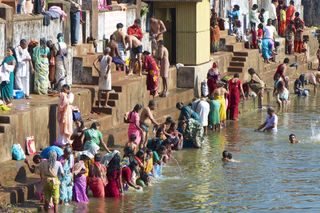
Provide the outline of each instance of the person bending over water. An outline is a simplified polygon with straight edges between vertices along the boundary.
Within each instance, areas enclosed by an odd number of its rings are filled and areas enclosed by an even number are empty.
[[[257,129],[254,131],[260,131],[262,130],[264,132],[271,132],[276,133],[277,131],[278,117],[275,113],[275,110],[271,107],[270,106],[267,110],[267,114],[268,114],[266,119],[264,123]]]
[[[289,137],[289,141],[291,144],[295,144],[299,143],[299,141],[296,136],[295,134],[290,134]]]

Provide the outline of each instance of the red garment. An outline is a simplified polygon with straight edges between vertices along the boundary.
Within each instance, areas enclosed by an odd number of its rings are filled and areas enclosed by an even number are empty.
[[[263,32],[264,34],[263,29],[258,29],[258,38],[261,39],[263,38]]]
[[[120,170],[115,170],[111,171],[108,171],[107,174],[108,184],[106,185],[105,192],[107,197],[112,197],[119,198],[120,196],[120,177]]]
[[[287,8],[286,15],[286,20],[288,26],[290,22],[292,19],[293,21],[295,11],[295,7],[292,5],[291,5]]]
[[[142,29],[139,27],[135,25],[130,26],[127,30],[127,34],[129,35],[133,35],[139,39],[140,40],[142,40],[143,36]]]
[[[145,55],[145,60],[144,67],[148,73],[147,78],[147,90],[149,90],[151,95],[154,95],[158,89],[159,73],[159,69],[155,60],[151,55],[147,55],[146,57]]]
[[[132,172],[130,168],[129,167],[125,167],[123,168],[122,169],[122,181],[125,182],[131,182],[132,180]]]
[[[208,87],[209,91],[210,96],[214,91],[214,90],[218,88],[217,80],[213,78],[209,78],[207,81],[207,82]]]
[[[294,44],[294,52],[299,53],[301,53],[303,48],[303,41],[296,41],[295,39]]]
[[[97,176],[96,177],[94,173],[92,178],[91,176],[89,179],[89,185],[91,192],[92,190],[93,196],[93,197],[98,198],[104,198],[105,196],[105,183],[104,179],[101,178],[101,175],[105,175],[106,170],[105,166],[100,164],[99,162],[95,162],[93,166],[94,166],[94,169],[98,169],[99,172],[97,172],[101,174]]]
[[[228,83],[229,93],[228,100],[229,116],[231,120],[237,120],[238,118],[239,111],[238,108],[240,101],[240,92],[241,82],[239,79],[235,80],[236,79],[230,79]]]
[[[284,70],[285,66],[284,68],[285,65],[284,64],[280,64],[277,68],[277,70],[275,74],[274,75],[274,80],[276,80],[276,75],[279,74],[282,79],[285,80],[284,72],[285,68]]]
[[[257,49],[258,48],[257,35],[257,31],[253,29],[251,30],[252,40],[252,45],[251,43],[252,47],[252,48]]]
[[[105,187],[104,183],[102,179],[97,177],[93,177],[89,179],[89,185],[91,192],[92,190],[93,196],[93,197],[98,198],[104,198],[105,196]]]

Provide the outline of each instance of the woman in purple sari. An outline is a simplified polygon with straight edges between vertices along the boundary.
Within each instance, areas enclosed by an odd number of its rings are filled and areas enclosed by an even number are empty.
[[[74,167],[74,185],[73,192],[74,196],[73,196],[75,201],[79,203],[88,203],[89,201],[89,200],[86,193],[87,184],[87,180],[85,175],[86,171],[86,168],[84,162],[80,160],[80,161],[75,164]]]

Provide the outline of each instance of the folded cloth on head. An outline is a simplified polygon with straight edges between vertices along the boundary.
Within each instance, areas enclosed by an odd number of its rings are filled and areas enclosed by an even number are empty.
[[[101,161],[101,165],[102,164],[106,166],[108,166],[108,165],[115,155],[121,153],[117,150],[115,150],[111,153],[108,153],[102,157]]]

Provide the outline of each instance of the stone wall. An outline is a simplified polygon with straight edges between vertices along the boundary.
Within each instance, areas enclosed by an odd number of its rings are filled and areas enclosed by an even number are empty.
[[[14,17],[13,26],[13,34],[12,45],[14,46],[18,45],[21,39],[25,39],[30,40],[32,39],[37,40],[44,37],[44,38],[53,40],[54,42],[58,33],[63,32],[63,28],[62,23],[59,19],[55,20],[51,20],[49,26],[44,26],[43,23],[43,17],[42,15],[36,16],[22,15],[18,16],[18,15]]]
[[[5,47],[6,49],[5,42],[5,24],[4,22],[0,22],[0,60],[5,54]]]
[[[304,13],[304,18],[307,26],[320,26],[320,18],[319,20],[320,14],[320,1],[318,0],[302,0],[302,5],[303,3],[304,8],[306,8],[306,13]]]

